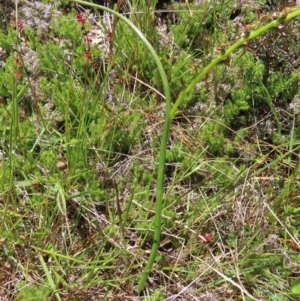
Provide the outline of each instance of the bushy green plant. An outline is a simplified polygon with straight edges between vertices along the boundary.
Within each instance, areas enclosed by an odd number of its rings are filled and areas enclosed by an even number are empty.
[[[10,28],[8,31],[9,32],[1,31],[0,32],[0,40],[1,46],[5,51],[9,53],[13,50],[13,46],[16,42],[17,36],[16,37],[16,32]]]
[[[205,144],[209,147],[209,151],[215,154],[219,154],[218,153],[222,154],[223,152],[223,145],[226,144],[226,139],[224,135],[226,131],[226,130],[223,124],[216,123],[215,121],[208,121],[203,127],[202,131],[201,132],[201,137],[205,142]]]
[[[214,5],[210,6],[208,2],[203,2],[200,4],[189,3],[188,7],[186,4],[181,4],[173,5],[178,11],[175,16],[175,24],[172,24],[172,20],[169,19],[169,25],[171,30],[174,35],[174,41],[176,45],[182,49],[187,50],[199,56],[207,53],[208,49],[212,47],[214,40],[210,38],[214,33],[214,31],[217,31],[217,23],[215,18],[216,14],[216,11],[214,11]]]

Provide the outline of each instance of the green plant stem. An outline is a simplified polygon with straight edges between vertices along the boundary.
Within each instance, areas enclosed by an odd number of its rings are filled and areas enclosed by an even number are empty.
[[[155,260],[160,241],[161,231],[162,200],[163,196],[164,171],[167,143],[171,122],[176,113],[178,107],[187,95],[195,88],[196,84],[202,80],[216,66],[225,62],[231,53],[244,46],[247,42],[284,23],[300,15],[300,8],[291,9],[289,13],[281,16],[275,20],[264,26],[256,29],[251,32],[247,33],[238,41],[231,46],[226,50],[222,50],[220,55],[211,62],[188,86],[179,96],[171,110],[170,93],[168,81],[162,65],[154,49],[138,28],[130,21],[125,17],[115,11],[103,6],[92,4],[84,1],[76,0],[65,0],[68,2],[72,2],[96,8],[106,11],[116,16],[123,21],[130,27],[131,27],[143,42],[150,52],[158,68],[161,78],[166,99],[166,104],[165,121],[160,148],[156,197],[156,207],[154,225],[154,232],[152,248],[150,254],[146,267],[137,286],[137,292],[140,293],[143,289]]]
[[[68,2],[72,2],[92,7],[106,11],[116,16],[127,24],[138,36],[143,42],[150,52],[157,66],[162,81],[166,103],[165,122],[160,146],[158,172],[156,192],[156,204],[154,224],[154,232],[152,248],[150,253],[149,258],[143,273],[139,281],[137,288],[137,292],[140,293],[143,289],[156,257],[157,251],[160,243],[161,229],[162,201],[163,197],[164,177],[164,170],[166,153],[168,136],[171,122],[171,101],[169,85],[165,72],[159,58],[154,49],[149,42],[138,28],[128,19],[122,15],[115,11],[104,6],[96,5],[88,2],[77,0],[65,0]]]
[[[245,33],[245,35],[239,40],[227,49],[228,50],[223,49],[218,57],[212,60],[212,62],[206,67],[203,70],[180,94],[172,108],[171,113],[171,119],[173,119],[179,106],[188,94],[193,91],[197,83],[203,80],[206,75],[214,68],[218,65],[226,62],[228,58],[232,53],[245,45],[250,41],[267,32],[272,29],[277,27],[281,24],[285,22],[289,21],[295,18],[300,15],[300,8],[299,6],[292,9],[290,13],[285,16],[280,16],[275,20],[262,27],[255,29],[251,32]]]
[[[16,80],[13,76],[12,81],[12,117],[10,130],[9,143],[9,168],[10,172],[9,183],[9,188],[10,192],[13,187],[13,176],[14,172],[15,156],[14,157],[15,142],[17,141],[18,129],[18,102],[16,94]]]
[[[14,150],[16,149],[16,145],[18,134],[18,108],[17,87],[17,82],[15,75],[13,75],[12,78],[12,93],[11,97],[12,101],[12,117],[10,130],[9,149],[9,167],[10,165],[9,189],[10,191],[13,187],[13,175],[14,171],[15,157]],[[15,9],[16,13],[15,16],[15,21],[17,25],[18,23],[18,2],[16,2],[15,5]],[[19,51],[20,46],[18,42],[17,45]],[[19,36],[18,35],[18,31],[16,31],[18,38]]]

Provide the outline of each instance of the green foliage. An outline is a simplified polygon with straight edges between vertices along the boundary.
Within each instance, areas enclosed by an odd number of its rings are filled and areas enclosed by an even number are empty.
[[[51,293],[51,289],[46,286],[38,285],[40,286],[32,285],[28,286],[28,284],[24,281],[20,281],[17,286],[18,289],[17,300],[22,301],[26,300],[30,301],[37,300],[35,301],[42,300],[47,300],[47,298]]]
[[[155,62],[151,58],[151,54],[147,50],[147,48],[141,40],[137,40],[135,33],[126,26],[124,26],[122,22],[118,22],[115,34],[115,39],[117,40],[117,44],[115,56],[115,60],[121,68],[118,69],[118,76],[125,79],[130,80],[128,74],[132,75],[137,74],[141,80],[147,83],[151,80],[153,76],[153,72],[157,72],[155,66]],[[152,36],[153,44],[157,44],[158,36],[155,28]]]
[[[121,114],[116,118],[116,122],[111,130],[105,137],[103,144],[103,150],[107,149],[113,152],[117,152],[122,154],[126,154],[130,151],[131,147],[135,146],[138,142],[146,124],[143,120],[143,114],[136,112],[126,112]],[[94,126],[97,131],[97,127],[95,124]]]
[[[220,153],[222,154],[223,149],[223,145],[226,144],[225,132],[226,132],[224,125],[220,123],[216,123],[215,121],[209,121],[203,126],[200,136],[201,134],[201,139],[203,139],[205,143],[208,147],[209,151],[215,154]]]
[[[13,46],[16,42],[17,38],[16,33],[16,31],[11,28],[9,28],[9,29],[7,32],[2,30],[0,30],[0,42],[1,48],[2,48],[9,53],[13,50]]]
[[[182,91],[182,87],[187,85],[192,79],[194,77],[194,73],[191,65],[193,61],[194,57],[190,55],[185,51],[181,51],[170,56],[170,51],[169,46],[165,46],[165,47],[161,49],[160,58],[168,76],[171,92],[172,99],[176,99],[181,91]],[[198,96],[194,93],[190,93],[184,100],[179,108],[188,108],[199,100]],[[151,73],[151,80],[156,86],[160,87],[161,83],[159,78],[159,74],[157,70],[153,70]]]
[[[0,69],[1,82],[0,89],[0,96],[3,97],[10,97],[11,100],[12,94],[12,88],[13,90],[12,83],[12,79],[14,75],[15,77],[16,68],[17,68],[15,60],[16,55],[12,51],[7,58],[6,60],[4,69]],[[17,91],[21,90],[22,85],[18,83],[17,87]]]
[[[158,289],[154,291],[150,298],[151,299],[147,298],[143,299],[143,301],[161,301],[165,300],[165,295],[164,297],[163,291],[162,289]]]
[[[214,14],[209,8],[209,3],[202,2],[201,5],[192,3],[189,3],[188,10],[186,4],[179,4],[175,6],[178,11],[176,15],[176,24],[171,24],[171,21],[169,21],[169,25],[171,30],[174,35],[174,42],[182,49],[191,51],[192,53],[196,53],[198,56],[202,54],[207,53],[207,49],[211,47],[213,41],[210,37],[216,28],[214,28],[217,24],[214,19]]]
[[[244,91],[239,90],[237,91],[233,91],[231,95],[232,99],[227,101],[226,102],[223,109],[225,117],[225,122],[230,125],[230,124],[234,125],[234,120],[242,113],[240,112],[245,112],[250,108],[249,103],[249,99],[250,99],[249,95],[245,95]]]
[[[242,129],[240,129],[237,133],[235,138],[234,141],[238,143],[243,143],[245,137],[247,137],[249,133],[248,129],[244,128]]]
[[[292,293],[295,294],[300,295],[300,280],[298,279],[296,280],[294,280],[291,285],[292,287]]]
[[[175,146],[174,144],[170,150],[167,150],[166,158],[166,162],[174,162],[178,163],[183,162],[183,161],[186,157],[184,151],[183,152],[183,147],[182,143],[176,143]]]
[[[58,36],[65,39],[67,43],[71,43],[68,45],[68,49],[74,50],[76,51],[84,46],[83,41],[82,27],[81,23],[75,21],[76,19],[76,12],[73,8],[72,11],[66,16],[62,16],[57,18],[53,24],[52,22],[51,29],[51,35],[49,36]],[[89,22],[85,24],[87,30],[91,29],[90,28]]]

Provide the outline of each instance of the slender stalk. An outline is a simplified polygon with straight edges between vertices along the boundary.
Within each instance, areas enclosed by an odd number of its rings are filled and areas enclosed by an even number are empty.
[[[13,177],[15,161],[15,157],[14,150],[16,149],[16,145],[18,134],[18,107],[17,88],[17,84],[15,74],[13,74],[12,77],[12,93],[11,97],[12,101],[12,117],[10,130],[9,149],[9,163],[10,169],[9,167],[10,172],[9,183],[9,188],[10,192],[13,187]],[[16,0],[15,7],[15,21],[17,25],[18,23],[18,4]],[[16,30],[18,42],[17,45],[19,51],[19,37],[18,26]]]
[[[143,42],[150,52],[157,66],[162,81],[164,93],[166,100],[166,105],[165,120],[159,154],[158,175],[157,179],[156,196],[156,204],[154,224],[154,232],[152,248],[149,257],[148,261],[138,284],[137,288],[137,292],[140,293],[143,289],[156,257],[157,251],[160,243],[161,231],[161,225],[162,205],[164,181],[164,170],[166,153],[168,136],[171,122],[171,114],[170,116],[171,109],[170,92],[169,85],[166,74],[164,70],[161,62],[159,58],[154,49],[149,42],[138,28],[128,19],[122,15],[115,11],[104,6],[96,5],[88,2],[77,0],[70,1],[66,0],[68,2],[74,2],[79,4],[88,6],[103,10],[108,12],[114,15],[126,23],[138,36]]]
[[[173,119],[179,106],[188,94],[193,91],[197,83],[203,80],[208,73],[214,68],[218,65],[224,63],[227,59],[232,53],[245,45],[250,41],[254,39],[285,22],[289,21],[295,18],[300,15],[300,6],[294,8],[290,8],[290,13],[288,13],[288,10],[285,11],[286,15],[283,15],[284,12],[275,20],[262,27],[255,29],[251,32],[247,33],[240,39],[226,50],[222,50],[220,55],[217,58],[213,59],[211,63],[206,67],[203,70],[180,94],[172,108],[171,113],[171,119]]]

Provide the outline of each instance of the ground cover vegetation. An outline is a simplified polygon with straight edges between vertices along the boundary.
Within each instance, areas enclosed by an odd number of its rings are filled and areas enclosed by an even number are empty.
[[[1,138],[0,201],[0,300],[146,300],[299,300],[300,290],[299,194],[300,50],[300,9],[298,1],[213,0],[184,2],[121,1],[110,6],[124,15],[126,21],[88,5],[47,0],[40,1],[4,1],[0,10],[0,121]]]

